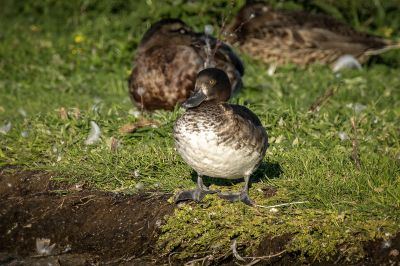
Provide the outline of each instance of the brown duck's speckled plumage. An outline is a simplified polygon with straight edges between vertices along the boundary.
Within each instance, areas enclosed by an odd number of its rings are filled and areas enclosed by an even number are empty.
[[[341,56],[347,54],[352,55],[362,63],[372,54],[377,54],[393,47],[398,47],[398,45],[379,37],[356,31],[345,24],[327,16],[309,14],[305,12],[293,11],[273,10],[269,5],[259,2],[247,3],[241,10],[228,27],[228,32],[230,32],[229,42],[239,46],[241,51],[261,60],[266,63],[282,64],[291,63],[302,65],[313,63],[332,64]]]
[[[138,48],[134,68],[129,80],[129,93],[133,101],[140,108],[146,110],[165,109],[170,110],[174,108],[177,103],[181,103],[189,97],[193,89],[197,73],[203,68],[207,58],[206,47],[206,40],[208,39],[212,48],[217,44],[216,40],[203,34],[194,32],[184,23],[177,19],[164,19],[152,25],[152,26],[144,36]],[[226,44],[222,43],[215,55],[214,61],[216,66],[224,70],[228,75],[232,84],[232,91],[237,91],[241,86],[241,76],[243,75],[244,69],[240,60]]]

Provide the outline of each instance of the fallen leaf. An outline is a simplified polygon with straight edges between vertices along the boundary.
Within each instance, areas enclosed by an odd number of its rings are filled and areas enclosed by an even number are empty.
[[[120,126],[119,132],[124,134],[131,133],[135,132],[137,129],[142,128],[150,127],[155,128],[159,126],[159,122],[152,120],[145,119],[143,118],[134,123],[130,123],[126,124],[121,127]]]

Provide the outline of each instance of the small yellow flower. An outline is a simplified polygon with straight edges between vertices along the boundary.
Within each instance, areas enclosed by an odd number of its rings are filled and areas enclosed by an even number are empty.
[[[38,26],[34,25],[31,25],[30,28],[31,31],[34,32],[38,32],[40,30]]]
[[[387,27],[382,27],[380,30],[385,37],[391,37],[393,33],[394,29],[393,31],[393,28]]]
[[[74,42],[78,44],[82,42],[84,42],[85,38],[86,37],[82,34],[78,34],[74,36]]]

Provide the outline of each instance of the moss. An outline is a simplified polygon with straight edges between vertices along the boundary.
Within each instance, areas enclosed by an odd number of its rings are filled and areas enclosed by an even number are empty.
[[[222,258],[230,254],[232,240],[236,239],[239,245],[244,248],[242,255],[254,255],[263,239],[269,236],[279,236],[292,235],[291,240],[286,243],[286,250],[290,252],[300,252],[299,261],[307,257],[317,261],[330,260],[338,253],[350,261],[356,261],[364,256],[363,249],[364,242],[378,238],[385,238],[385,234],[397,232],[399,225],[395,221],[382,219],[364,213],[341,212],[337,210],[326,210],[310,208],[306,206],[293,206],[279,209],[276,213],[264,208],[251,208],[240,203],[229,204],[215,197],[208,197],[204,202],[198,205],[185,205],[176,209],[174,215],[168,218],[167,222],[162,228],[162,232],[158,246],[163,253],[168,254],[176,252],[175,259],[184,260],[191,258],[194,254],[205,253],[212,254],[215,259]],[[287,199],[287,194],[282,191],[267,201],[282,202],[282,199]],[[258,201],[262,201],[261,197],[256,197]]]

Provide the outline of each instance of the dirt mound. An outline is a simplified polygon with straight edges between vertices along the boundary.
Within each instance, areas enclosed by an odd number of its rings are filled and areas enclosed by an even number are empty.
[[[18,265],[23,260],[24,264],[40,264],[54,260],[63,265],[77,265],[92,264],[98,261],[120,264],[126,261],[133,261],[138,258],[152,264],[152,254],[160,225],[164,222],[166,215],[171,214],[174,206],[166,202],[170,195],[155,193],[128,195],[95,191],[85,191],[78,187],[69,188],[57,182],[51,182],[49,174],[42,172],[20,172],[6,175],[3,171],[0,175],[0,248],[0,265],[6,263]],[[40,238],[45,238],[56,244],[52,254],[58,255],[51,258],[37,258],[36,240]]]
[[[161,257],[156,251],[155,246],[160,228],[168,215],[172,214],[174,206],[166,200],[172,195],[157,193],[144,193],[132,195],[97,191],[52,181],[49,173],[37,171],[20,171],[13,169],[0,169],[0,265],[131,265],[160,265],[168,262],[168,256]],[[372,241],[365,244],[366,257],[362,261],[353,265],[400,265],[400,233],[388,240],[380,240]],[[291,238],[290,234],[283,236],[270,236],[265,239],[255,253],[256,259],[252,262],[258,265],[303,265],[297,260],[299,254],[287,252],[268,260],[269,255],[284,250],[286,244]],[[50,256],[40,256],[37,251],[36,240],[45,238],[51,241],[50,245],[56,244]],[[350,264],[338,255],[334,260],[327,262],[306,261],[305,263],[315,265]],[[236,265],[233,255],[218,263],[222,265]],[[209,263],[203,265],[215,265],[214,261]],[[174,265],[184,263],[174,262]]]

